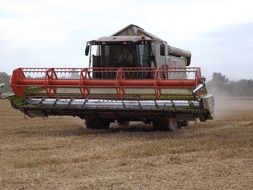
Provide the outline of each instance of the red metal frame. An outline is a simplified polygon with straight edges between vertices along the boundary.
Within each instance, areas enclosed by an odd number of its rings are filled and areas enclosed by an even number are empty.
[[[157,99],[161,96],[161,92],[163,88],[194,88],[200,84],[202,80],[200,68],[196,67],[190,67],[186,68],[114,68],[63,68],[19,68],[13,71],[11,82],[11,86],[16,96],[26,96],[26,87],[40,87],[45,89],[47,96],[52,97],[56,96],[58,88],[79,88],[81,97],[85,98],[89,96],[91,88],[100,88],[98,87],[112,88],[116,89],[117,97],[120,99],[124,98],[125,90],[127,88],[150,88],[154,89],[154,92]],[[185,73],[186,75],[193,72],[194,77],[190,79],[186,78],[181,79],[167,79],[164,76],[164,72],[168,75],[172,73]],[[137,74],[135,73],[153,73],[152,77],[140,79],[127,78],[126,75],[128,73]],[[59,78],[58,75],[60,73],[70,73],[74,71],[79,75],[79,79],[69,78]],[[99,78],[93,77],[96,73],[111,74],[115,77],[105,78]],[[38,73],[42,74],[42,78],[34,77],[36,78],[31,78],[27,77],[27,73]]]
[[[54,68],[50,68],[52,69],[48,69],[45,74],[44,87],[48,95],[48,96],[52,96],[56,94],[57,88],[55,85],[50,85],[54,82],[53,81],[57,80],[57,76],[55,71]]]
[[[90,92],[90,88],[87,86],[86,81],[91,79],[91,77],[90,77],[88,68],[84,68],[81,72],[80,74],[79,89],[80,87],[81,96],[85,98],[89,96]]]

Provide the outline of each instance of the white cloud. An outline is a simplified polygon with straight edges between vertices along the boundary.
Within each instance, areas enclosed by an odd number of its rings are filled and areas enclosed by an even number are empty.
[[[24,55],[21,59],[33,60],[31,61],[42,63],[44,53],[40,54],[37,52],[49,52],[59,48],[64,52],[69,52],[69,57],[66,55],[49,54],[52,60],[62,60],[62,66],[68,66],[69,63],[65,63],[64,60],[69,60],[72,55],[77,56],[76,52],[83,52],[79,49],[85,41],[108,35],[131,23],[136,24],[176,46],[188,49],[187,44],[194,44],[194,41],[203,33],[207,32],[225,25],[231,25],[240,23],[253,22],[252,0],[246,0],[170,0],[130,0],[125,2],[114,0],[94,0],[90,1],[78,0],[14,0],[0,1],[0,59],[11,63],[13,55],[18,56],[21,51]],[[72,59],[77,61],[75,66],[84,66],[82,54]],[[20,66],[17,61],[13,61],[12,66],[5,64],[4,69],[9,71],[16,67]],[[47,58],[43,66],[49,66]],[[26,66],[26,60],[23,66]]]
[[[154,28],[161,33],[165,38],[168,33],[168,36],[172,36],[172,39],[181,40],[179,39],[185,40],[189,39],[193,36],[221,26],[226,25],[235,24],[243,22],[253,22],[253,11],[251,11],[251,1],[246,0],[244,1],[229,0],[211,1],[204,1],[196,0],[194,1],[173,1],[171,4],[170,1],[161,3],[154,1],[154,2],[142,5],[140,9],[145,12],[145,19],[150,28]]]
[[[119,2],[115,0],[100,1],[96,0],[91,1],[75,0],[47,0],[25,1],[9,1],[0,3],[0,9],[14,15],[10,17],[0,17],[0,24],[1,38],[15,43],[34,42],[58,43],[65,40],[72,31],[79,30],[83,30],[88,33],[92,33],[93,29],[106,29],[101,34],[113,33],[115,28],[121,27],[130,23],[135,23],[149,28],[149,30],[159,34],[166,40],[185,40],[189,39],[193,36],[198,34],[223,25],[241,22],[248,22],[253,21],[253,11],[251,11],[250,0],[244,0],[240,1],[232,0],[206,1],[195,0],[189,1],[129,1],[125,3]]]

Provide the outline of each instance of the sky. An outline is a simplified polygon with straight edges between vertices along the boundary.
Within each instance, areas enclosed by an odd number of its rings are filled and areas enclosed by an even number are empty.
[[[169,45],[192,51],[192,62],[191,66],[197,66],[201,67],[203,75],[210,81],[214,72],[220,72],[231,80],[246,79],[253,79],[253,0],[247,0],[130,0],[126,1],[112,0],[94,0],[90,1],[84,0],[0,0],[0,72],[5,72],[11,74],[14,69],[21,67],[88,67],[88,59],[84,54],[85,45],[87,41],[96,39],[103,36],[109,36],[124,27],[130,24],[134,24],[159,37],[168,42]]]

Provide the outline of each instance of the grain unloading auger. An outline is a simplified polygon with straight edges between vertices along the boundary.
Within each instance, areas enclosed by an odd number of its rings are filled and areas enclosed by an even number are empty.
[[[117,121],[120,123],[131,121],[142,121],[146,123],[152,123],[155,129],[160,130],[172,129],[176,126],[181,127],[187,125],[188,121],[196,120],[198,117],[202,122],[213,118],[214,100],[212,96],[207,94],[204,78],[201,75],[200,68],[196,67],[189,67],[191,58],[191,52],[170,46],[164,41],[134,25],[129,25],[112,36],[90,41],[87,44],[85,54],[90,56],[89,68],[19,68],[13,71],[11,85],[15,95],[11,99],[12,105],[30,117],[40,116],[45,117],[51,115],[64,115],[77,116],[86,120],[86,127],[95,129],[108,128],[110,123]]]

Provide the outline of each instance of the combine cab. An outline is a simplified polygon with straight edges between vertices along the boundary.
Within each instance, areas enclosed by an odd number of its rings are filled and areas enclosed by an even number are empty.
[[[85,53],[89,58],[89,68],[19,68],[13,71],[11,85],[15,95],[10,99],[13,107],[20,110],[25,114],[31,117],[39,116],[44,117],[51,115],[67,115],[76,116],[86,120],[86,128],[101,129],[108,128],[111,122],[128,123],[128,121],[140,121],[153,124],[154,129],[159,130],[164,130],[175,129],[175,127],[182,127],[187,125],[188,121],[196,120],[205,121],[213,118],[214,104],[214,100],[212,96],[207,94],[204,79],[201,75],[200,67],[189,67],[191,60],[191,52],[170,46],[164,41],[134,25],[130,25],[111,36],[101,38],[87,42]]]

